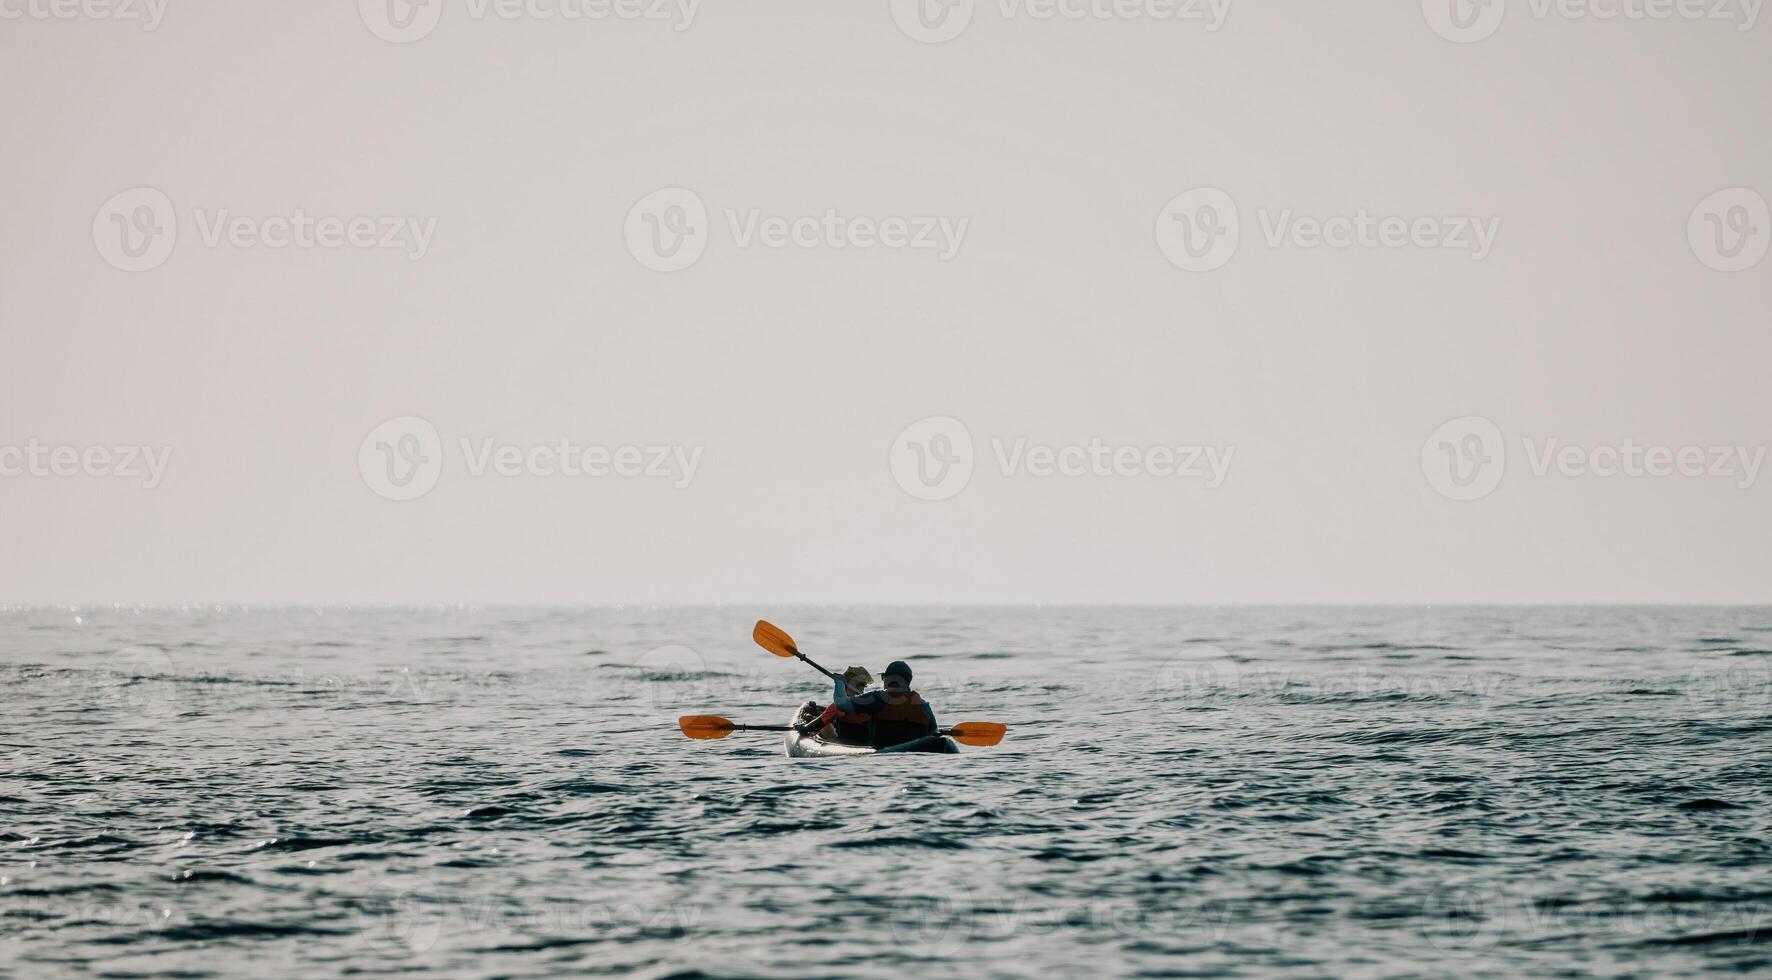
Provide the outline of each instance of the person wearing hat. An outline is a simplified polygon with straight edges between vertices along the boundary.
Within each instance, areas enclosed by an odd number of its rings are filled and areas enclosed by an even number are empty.
[[[884,748],[936,734],[939,729],[933,710],[911,686],[912,670],[904,661],[895,661],[888,665],[881,677],[884,691],[852,694],[841,679],[835,685],[833,706],[846,717],[865,717],[868,728],[868,743],[877,748]]]
[[[855,744],[866,744],[869,739],[868,717],[843,712],[837,704],[833,703],[814,719],[794,726],[802,734],[815,734],[830,726],[830,731],[824,736],[834,741]],[[873,675],[863,667],[851,666],[844,671],[836,681],[836,691],[852,698],[862,695],[874,681]]]

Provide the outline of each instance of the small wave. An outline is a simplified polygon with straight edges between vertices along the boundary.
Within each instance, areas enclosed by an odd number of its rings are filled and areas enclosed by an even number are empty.
[[[565,937],[537,940],[532,942],[504,944],[473,949],[477,953],[528,953],[570,948],[605,941],[600,937]]]
[[[104,849],[111,852],[131,849],[140,845],[138,841],[115,835],[102,833],[87,836],[71,838],[52,842],[43,842],[41,846],[48,850]]]
[[[1434,644],[1402,644],[1383,641],[1346,644],[1328,644],[1311,646],[1306,649],[1329,653],[1359,651],[1406,653],[1415,651],[1438,652],[1458,651],[1465,648]]]
[[[350,934],[344,930],[276,923],[215,922],[180,925],[154,931],[153,935],[160,939],[175,942],[203,942],[234,939],[340,936]]]
[[[1710,811],[1747,809],[1744,806],[1712,798],[1703,798],[1684,802],[1678,805],[1677,809],[1689,811]]]
[[[244,876],[225,871],[188,869],[174,875],[172,880],[181,883],[211,883],[254,884],[253,880]]]
[[[1649,903],[1666,903],[1670,904],[1685,903],[1738,903],[1761,902],[1772,898],[1772,892],[1763,891],[1740,893],[1725,891],[1699,891],[1687,889],[1669,889],[1651,892],[1641,897],[1641,901]]]
[[[920,835],[916,836],[902,835],[840,840],[831,843],[826,846],[836,849],[867,849],[897,847],[914,847],[941,850],[961,850],[968,849],[969,845],[961,841],[938,835]],[[1051,859],[1043,856],[1046,852],[1034,855],[1036,859]]]
[[[1640,945],[1651,946],[1704,946],[1730,943],[1743,944],[1752,944],[1772,942],[1772,929],[1743,929],[1646,940]]]
[[[112,894],[122,892],[121,888],[113,884],[101,882],[83,884],[58,886],[28,887],[11,888],[5,893],[10,896],[37,897],[62,897],[79,895]]]
[[[354,842],[346,839],[330,838],[289,837],[260,839],[247,849],[255,851],[299,851],[347,845]]]
[[[467,819],[486,819],[513,814],[517,812],[514,808],[493,804],[474,807],[464,811],[463,817]]]
[[[1422,858],[1468,861],[1485,861],[1492,860],[1493,856],[1488,854],[1451,848],[1430,848],[1419,852]]]
[[[621,785],[601,783],[586,779],[575,778],[550,783],[540,787],[543,792],[576,795],[586,795],[610,793],[625,793],[630,791],[631,787]]]

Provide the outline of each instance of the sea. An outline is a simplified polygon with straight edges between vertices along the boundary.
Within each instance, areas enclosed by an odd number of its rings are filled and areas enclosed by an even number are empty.
[[[527,976],[760,977],[1298,976],[1303,977],[1772,975],[1772,609],[1748,607],[428,607],[422,608],[0,607],[0,975],[132,977]],[[958,754],[791,761],[774,731],[692,742],[677,729],[681,714],[719,714],[742,724],[783,725],[800,702],[830,697],[825,678],[750,641],[759,616],[790,632],[808,657],[833,670],[905,659],[942,722],[999,721],[1010,727],[1003,743]]]

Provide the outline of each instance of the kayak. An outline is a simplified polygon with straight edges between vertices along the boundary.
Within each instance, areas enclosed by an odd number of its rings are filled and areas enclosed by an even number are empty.
[[[934,735],[882,749],[876,749],[870,746],[838,742],[825,739],[818,734],[804,735],[790,730],[785,737],[786,754],[791,758],[834,758],[912,752],[947,754],[959,754],[958,746],[952,738],[940,735]],[[816,719],[821,711],[816,703],[809,702],[796,711],[790,723],[796,725]]]

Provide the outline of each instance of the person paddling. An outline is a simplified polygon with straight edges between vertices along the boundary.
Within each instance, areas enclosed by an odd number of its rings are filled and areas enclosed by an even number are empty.
[[[865,716],[868,724],[869,744],[876,748],[884,748],[936,734],[939,729],[933,709],[911,686],[912,670],[904,661],[893,661],[885,670],[881,678],[884,690],[852,696],[843,680],[836,682],[832,705],[845,716]]]
[[[831,730],[825,736],[835,741],[853,744],[866,744],[868,740],[868,718],[864,715],[846,713],[834,702],[814,719],[794,726],[802,734],[820,733],[828,724]],[[873,675],[862,666],[850,666],[838,677],[835,685],[838,696],[856,697],[862,695],[874,681]],[[816,709],[816,702],[809,702],[809,707]]]
[[[721,739],[735,731],[788,731],[785,747],[790,757],[870,755],[876,752],[911,751],[951,754],[958,751],[956,743],[983,747],[1000,743],[1008,726],[994,722],[966,722],[941,730],[932,709],[911,686],[912,672],[908,664],[897,660],[886,668],[886,691],[871,693],[821,666],[802,653],[792,636],[767,621],[759,620],[753,630],[753,641],[777,657],[798,659],[834,681],[833,704],[821,714],[817,700],[804,703],[787,726],[743,725],[717,715],[687,715],[679,718],[679,727],[690,739]],[[846,743],[807,735],[844,712],[864,720],[869,737],[865,743]],[[847,674],[853,679],[866,673],[852,668]]]

